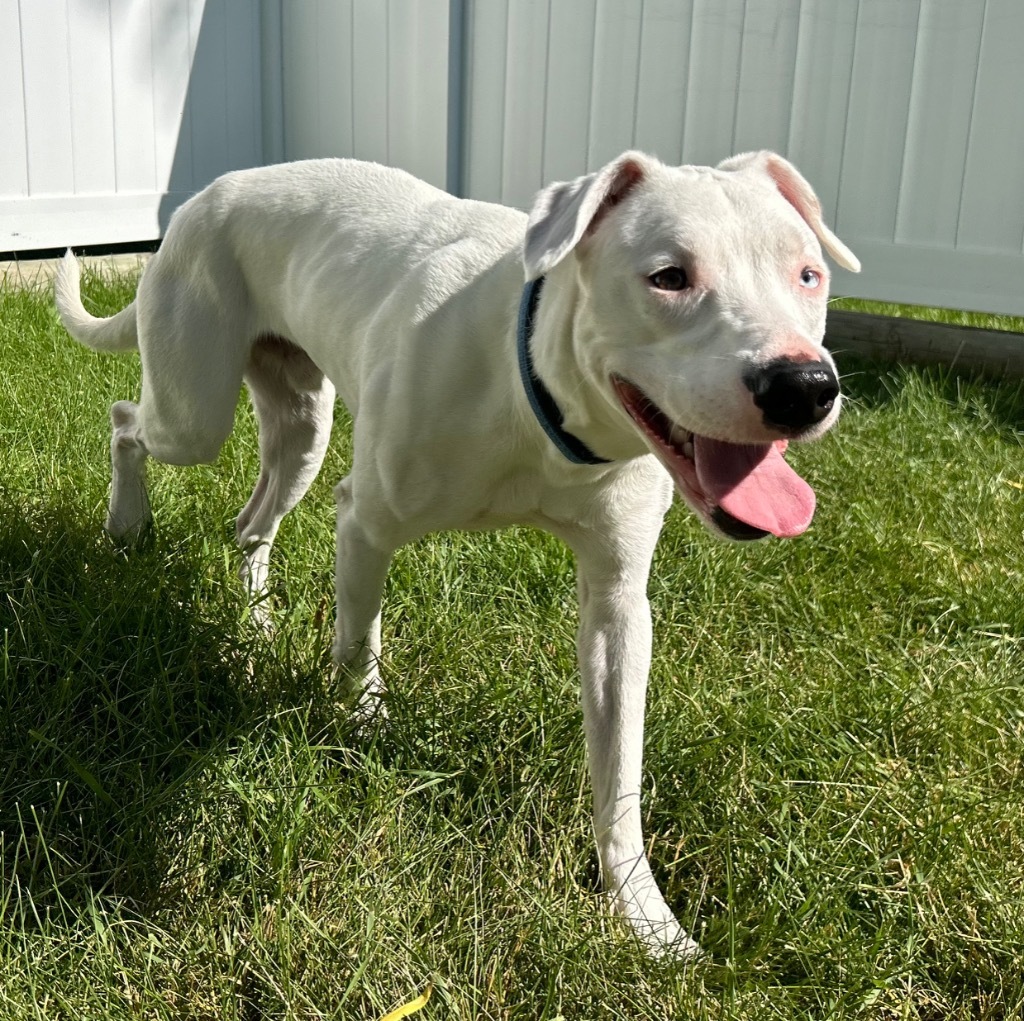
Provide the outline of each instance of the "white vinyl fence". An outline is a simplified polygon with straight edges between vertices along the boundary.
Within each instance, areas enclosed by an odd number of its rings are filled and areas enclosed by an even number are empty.
[[[644,148],[671,162],[714,163],[735,152],[765,146],[789,156],[815,185],[830,221],[865,264],[860,277],[837,271],[836,293],[1022,315],[1024,305],[1024,2],[1005,0],[0,0],[0,252],[158,238],[174,206],[217,174],[233,167],[320,155],[350,155],[398,165],[457,193],[526,207],[541,184],[591,171],[627,147]]]
[[[159,237],[173,208],[224,170],[263,162],[259,6],[248,2],[188,0],[0,0],[0,251],[39,249],[74,244],[110,244],[150,240]]]

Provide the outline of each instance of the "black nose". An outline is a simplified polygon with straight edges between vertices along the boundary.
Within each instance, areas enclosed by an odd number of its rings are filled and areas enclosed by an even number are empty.
[[[839,385],[831,366],[823,362],[794,362],[787,359],[780,359],[748,374],[744,382],[752,392],[755,405],[763,411],[765,423],[770,426],[792,429],[804,429],[821,422],[831,411],[839,394]]]

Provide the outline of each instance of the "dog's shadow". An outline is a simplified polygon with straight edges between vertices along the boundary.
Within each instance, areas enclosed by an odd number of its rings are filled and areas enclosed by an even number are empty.
[[[282,678],[252,679],[272,656],[264,633],[239,621],[240,595],[226,585],[223,598],[216,598],[218,579],[200,545],[167,533],[128,552],[115,547],[94,520],[82,520],[81,509],[57,503],[31,507],[0,490],[0,748],[0,885],[13,896],[24,923],[63,903],[75,906],[95,891],[129,900],[141,909],[160,902],[161,884],[174,853],[170,821],[190,815],[189,800],[202,796],[193,780],[209,772],[233,740],[275,717],[267,697],[284,706],[309,679],[294,675],[274,696],[267,694]],[[338,712],[324,691],[323,718]]]
[[[939,396],[952,406],[958,407],[982,427],[1009,434],[1024,431],[1024,379],[1004,377],[970,368],[942,365],[917,365],[870,359],[840,351],[835,353],[845,397],[855,405],[872,411],[901,404],[908,381],[912,380],[915,387]]]

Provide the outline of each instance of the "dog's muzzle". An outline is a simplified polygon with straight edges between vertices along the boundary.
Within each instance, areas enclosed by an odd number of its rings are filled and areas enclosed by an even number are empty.
[[[796,362],[786,359],[779,359],[747,374],[743,380],[752,393],[755,405],[763,412],[765,424],[789,433],[798,433],[823,421],[834,408],[840,389],[834,371],[830,365],[822,361]]]

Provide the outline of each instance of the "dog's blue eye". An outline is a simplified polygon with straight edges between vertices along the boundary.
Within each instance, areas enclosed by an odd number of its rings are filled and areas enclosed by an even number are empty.
[[[821,275],[816,271],[806,266],[801,272],[800,281],[802,286],[811,289],[815,288],[821,283]]]
[[[677,291],[685,289],[688,285],[687,277],[685,271],[678,267],[668,267],[653,274],[648,278],[651,284],[657,289],[667,291]]]

